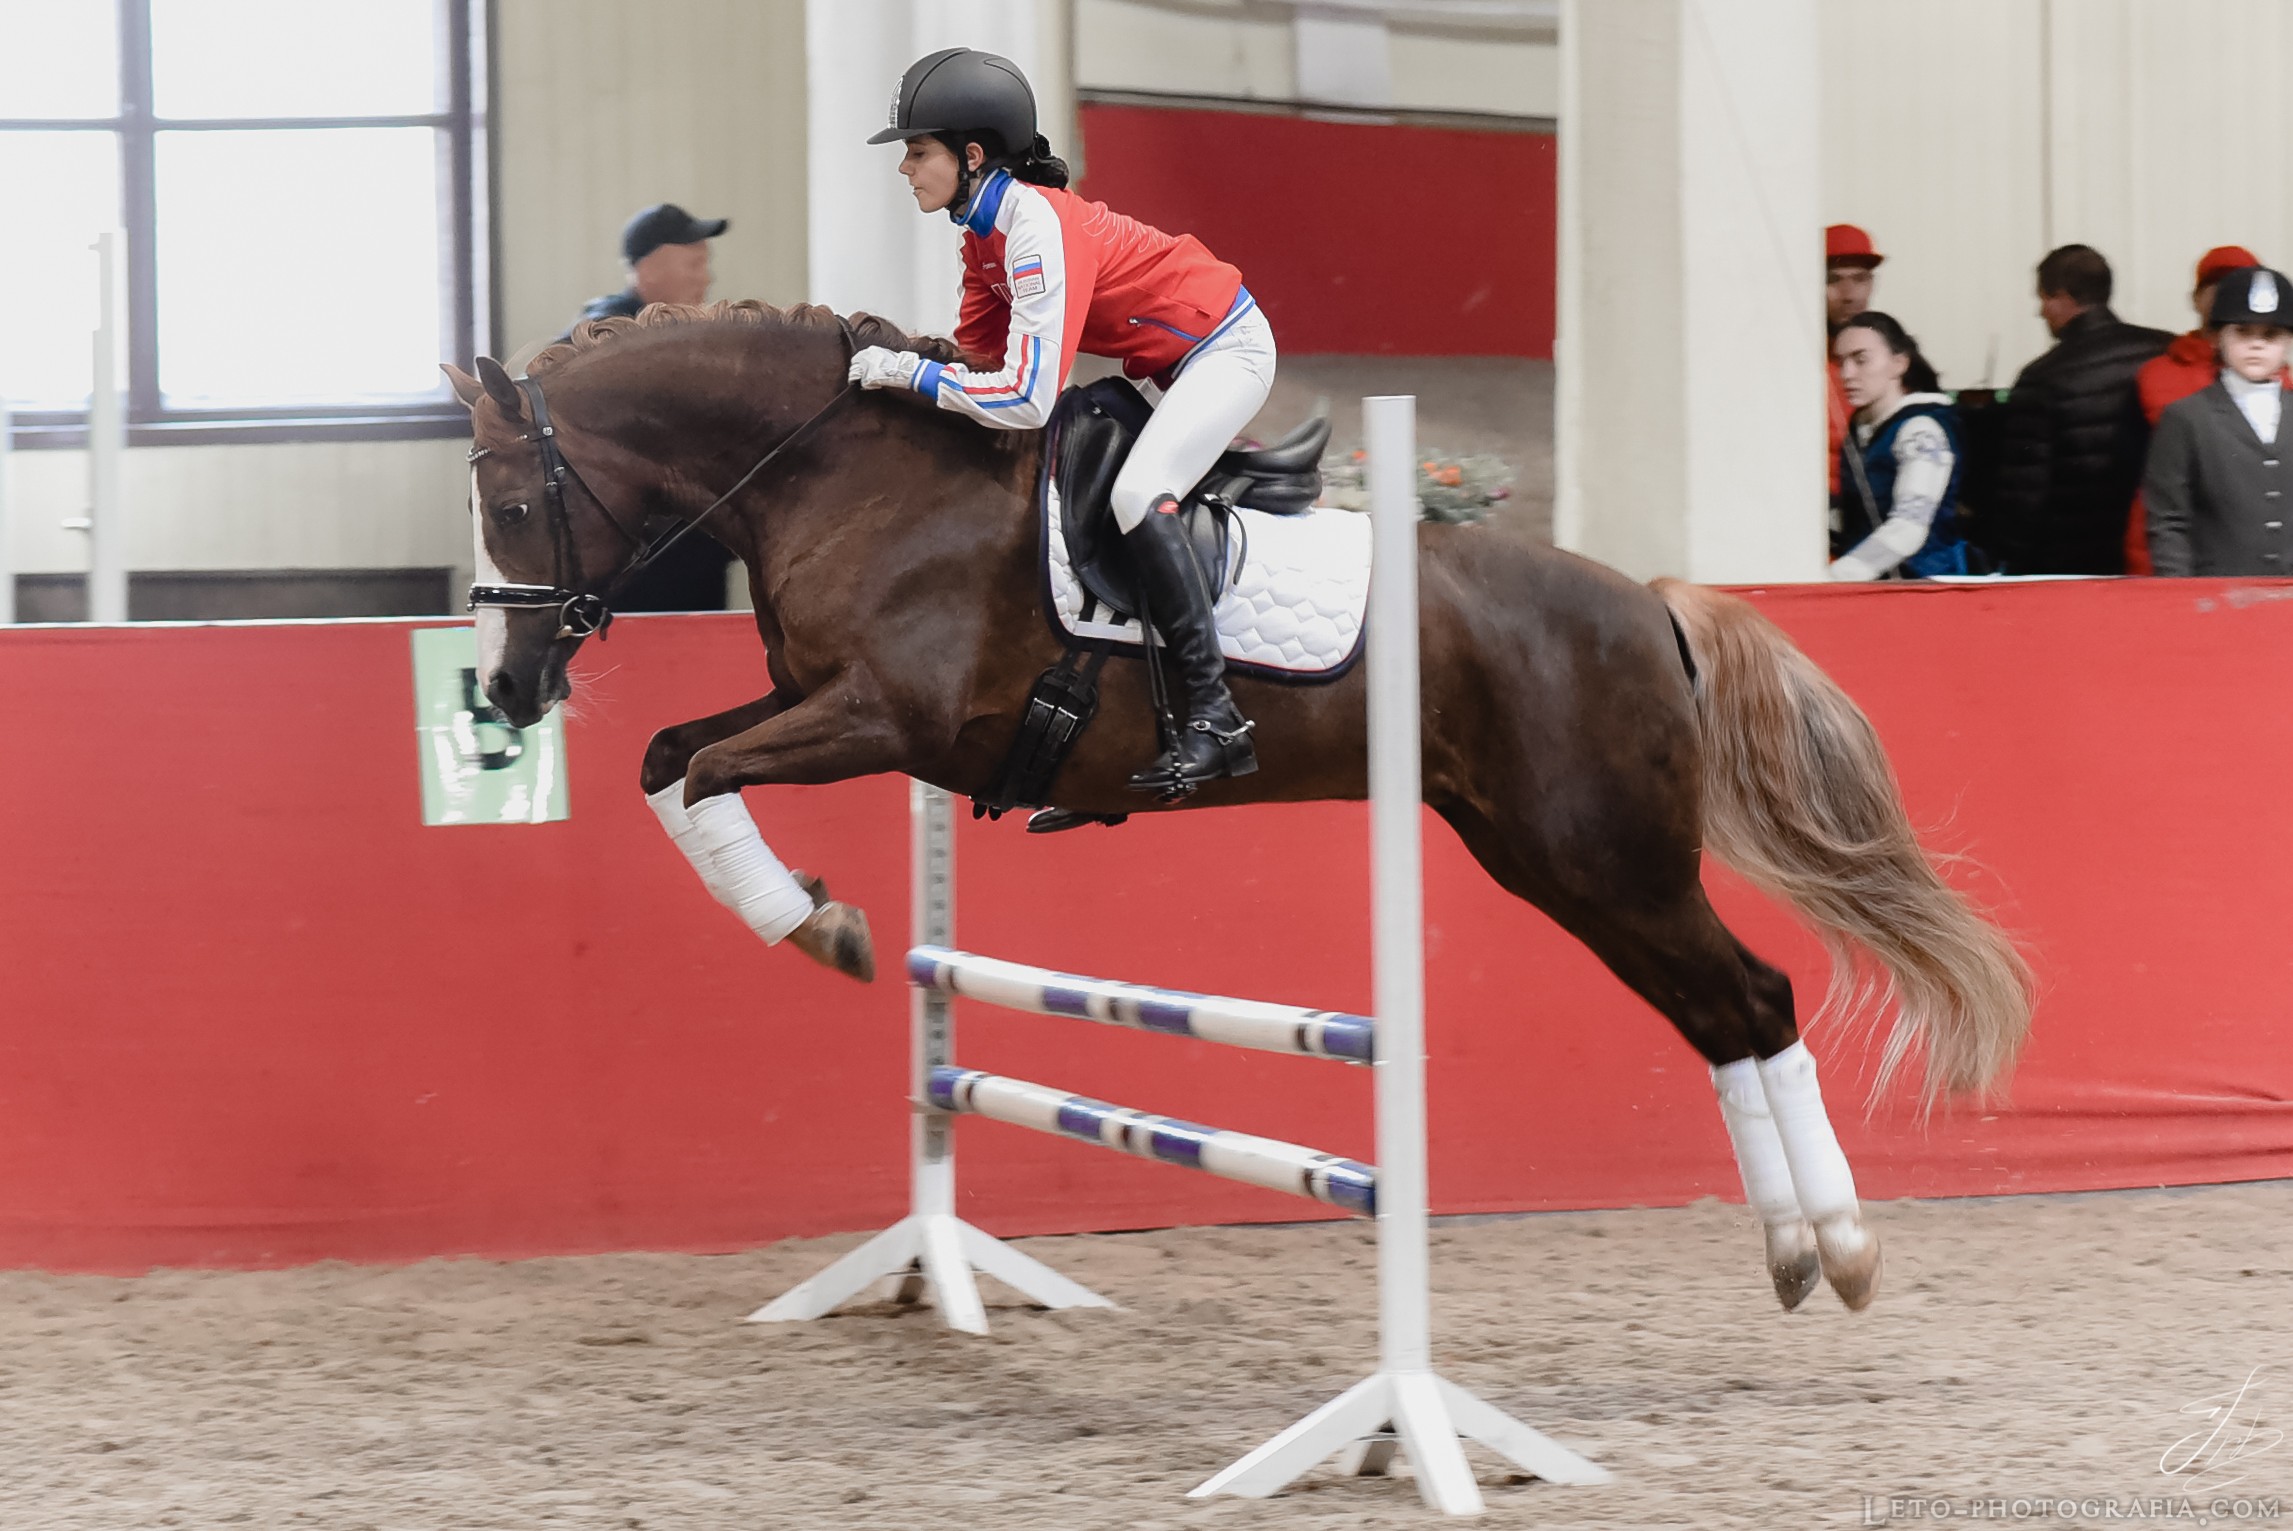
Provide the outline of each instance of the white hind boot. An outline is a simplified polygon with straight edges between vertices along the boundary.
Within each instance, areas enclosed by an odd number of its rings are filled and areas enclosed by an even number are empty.
[[[1712,1068],[1712,1080],[1740,1170],[1748,1204],[1760,1219],[1765,1237],[1767,1266],[1779,1300],[1786,1311],[1795,1310],[1816,1287],[1822,1275],[1814,1231],[1801,1210],[1780,1136],[1770,1111],[1757,1060],[1748,1058]]]
[[[1758,1074],[1790,1174],[1800,1210],[1813,1229],[1823,1275],[1849,1310],[1861,1310],[1872,1301],[1881,1268],[1880,1242],[1863,1227],[1852,1174],[1823,1106],[1814,1059],[1803,1042],[1796,1042],[1774,1056],[1757,1062]]]

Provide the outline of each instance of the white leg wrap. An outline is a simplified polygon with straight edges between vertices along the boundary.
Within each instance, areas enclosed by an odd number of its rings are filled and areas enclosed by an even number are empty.
[[[647,795],[646,801],[676,846],[715,898],[731,908],[731,902],[718,882],[714,858],[706,850],[683,802],[685,780],[681,778],[661,791]]]
[[[705,856],[709,869],[702,873],[714,893],[768,944],[778,943],[811,916],[814,907],[808,894],[764,843],[738,791],[706,799],[685,811],[699,852],[696,867]]]
[[[1756,1059],[1748,1058],[1710,1070],[1722,1113],[1736,1155],[1747,1201],[1765,1227],[1802,1222],[1802,1212],[1780,1135],[1770,1110]]]
[[[1836,1217],[1854,1218],[1859,1210],[1851,1170],[1839,1145],[1821,1099],[1815,1061],[1802,1041],[1756,1065],[1802,1213],[1819,1227]]]

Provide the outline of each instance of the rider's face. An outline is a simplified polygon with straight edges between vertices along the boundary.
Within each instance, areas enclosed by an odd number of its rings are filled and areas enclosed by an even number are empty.
[[[909,182],[920,211],[930,213],[947,209],[958,194],[959,162],[945,144],[930,136],[919,136],[905,140],[906,152],[900,164],[900,172]]]

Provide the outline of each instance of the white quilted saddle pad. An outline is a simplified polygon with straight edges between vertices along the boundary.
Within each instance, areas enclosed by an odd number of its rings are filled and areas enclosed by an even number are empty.
[[[1327,507],[1280,516],[1245,508],[1236,511],[1237,533],[1230,540],[1230,580],[1214,611],[1222,649],[1231,666],[1277,677],[1332,679],[1349,669],[1360,647],[1371,563],[1371,525],[1369,516]],[[1046,569],[1056,623],[1070,636],[1135,648],[1142,642],[1137,620],[1112,621],[1113,614],[1086,591],[1070,566],[1056,489],[1047,489],[1044,496]]]

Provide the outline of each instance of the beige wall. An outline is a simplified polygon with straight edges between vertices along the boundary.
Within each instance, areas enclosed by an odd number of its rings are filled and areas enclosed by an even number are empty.
[[[184,446],[130,450],[123,468],[130,569],[179,570],[270,568],[458,567],[470,561],[465,442],[414,441],[363,443],[306,443],[240,447]],[[61,529],[61,520],[86,514],[86,455],[76,452],[25,451],[12,454],[11,527],[19,572],[81,572],[87,564],[86,534]]]
[[[503,348],[514,355],[562,330],[586,299],[621,286],[617,230],[630,211],[653,200],[677,201],[700,215],[731,217],[734,227],[716,246],[717,295],[795,302],[805,294],[803,0],[498,0],[498,197]],[[130,569],[466,567],[470,559],[465,442],[424,441],[132,449],[124,469]],[[85,538],[58,525],[85,512],[87,467],[84,453],[14,452],[8,506],[11,563],[17,572],[77,572],[86,566]]]
[[[795,0],[498,0],[499,166],[496,202],[503,271],[502,339],[513,355],[562,331],[588,298],[620,289],[624,279],[617,248],[620,225],[638,207],[669,200],[702,217],[729,217],[733,228],[712,246],[716,297],[800,301],[806,289],[804,3]],[[855,82],[854,89],[881,96],[880,84]]]
[[[1081,90],[1131,91],[1289,101],[1297,97],[1291,6],[1267,0],[1076,0],[1076,80]],[[1404,14],[1389,23],[1393,104],[1396,108],[1542,117],[1555,116],[1558,108],[1557,47],[1551,31],[1517,26],[1440,26]]]
[[[2034,264],[2053,245],[2090,243],[2113,262],[2123,318],[2179,331],[2193,322],[2186,299],[2195,258],[2215,243],[2247,243],[2268,261],[2293,262],[2293,110],[2293,7],[2276,0],[1886,0],[1822,6],[1825,220],[1862,223],[1888,255],[1874,300],[1919,336],[1951,387],[2005,382],[2049,343],[2032,295]]]
[[[2210,244],[2241,241],[2281,264],[2293,263],[2293,6],[2282,0],[1824,0],[1819,9],[1823,89],[1822,219],[1865,223],[1889,253],[1877,298],[1922,337],[1952,386],[2006,381],[2047,343],[2030,295],[2031,268],[2050,244],[2084,239],[2113,259],[2127,318],[2182,329],[2190,264]],[[500,305],[505,348],[515,354],[562,328],[584,299],[619,285],[614,236],[629,210],[662,197],[735,223],[717,249],[718,294],[790,301],[806,293],[804,0],[498,0]],[[460,445],[438,442],[146,449],[130,453],[131,568],[460,566],[468,557]],[[1076,0],[1074,42],[1079,86],[1287,99],[1295,79],[1288,7],[1265,0]],[[1394,89],[1399,105],[1546,116],[1559,114],[1552,39],[1449,31],[1403,20],[1392,31]],[[85,459],[77,453],[15,453],[8,532],[15,568],[40,572],[84,567],[84,541],[56,524],[85,510]],[[1619,60],[1617,90],[1634,90],[1645,66]],[[880,99],[886,82],[854,79],[850,88]]]

